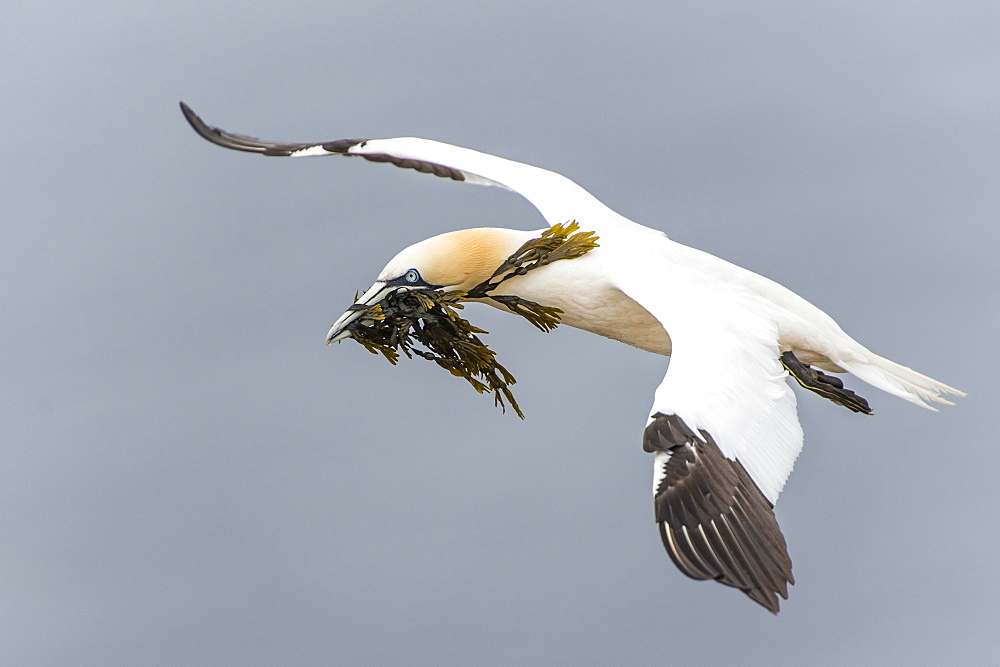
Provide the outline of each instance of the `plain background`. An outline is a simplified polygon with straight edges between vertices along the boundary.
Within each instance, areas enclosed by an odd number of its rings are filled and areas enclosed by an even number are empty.
[[[999,659],[996,363],[1000,234],[1000,6],[996,2],[800,3],[387,2],[77,3],[7,2],[0,25],[0,273],[0,439],[0,660],[6,664],[793,664],[990,663]],[[355,159],[279,160],[222,150],[194,136],[176,107],[183,98],[212,125],[274,140],[425,135],[566,173],[622,214],[783,283],[823,308],[871,349],[971,393],[937,415],[850,380],[877,412],[865,418],[799,392],[806,445],[777,508],[799,581],[776,618],[730,588],[685,579],[666,557],[651,516],[651,459],[639,437],[667,360],[565,327],[543,336],[522,321],[479,306],[467,311],[517,378],[523,422],[424,360],[390,365],[355,344],[323,347],[326,329],[397,250],[435,233],[471,226],[542,227],[528,203],[502,190],[472,187]]]

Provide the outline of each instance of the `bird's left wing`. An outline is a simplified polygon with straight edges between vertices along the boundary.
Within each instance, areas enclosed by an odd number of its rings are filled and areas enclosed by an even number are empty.
[[[551,171],[481,152],[437,141],[412,137],[402,137],[382,139],[340,139],[322,142],[283,142],[262,140],[207,125],[186,103],[181,102],[180,107],[187,121],[200,136],[212,143],[226,148],[268,156],[305,157],[337,155],[361,157],[371,162],[381,162],[466,183],[500,187],[517,193],[529,200],[552,225],[576,219],[589,219],[592,225],[630,226],[634,225],[609,209],[584,189],[566,177]]]
[[[754,296],[736,284],[713,284],[707,280],[655,281],[648,275],[625,276],[619,286],[662,323],[672,339],[673,351],[668,371],[656,393],[642,446],[654,455],[654,504],[663,542],[677,566],[687,575],[699,579],[714,579],[739,589],[776,614],[779,608],[778,594],[787,599],[787,584],[794,582],[785,542],[772,510],[804,439],[796,414],[796,402],[779,359],[777,326]]]
[[[357,155],[374,162],[388,162],[403,168],[411,168],[421,172],[460,181],[472,179],[474,183],[477,176],[455,168],[425,160],[378,152],[364,152],[369,140],[363,139],[341,139],[322,142],[289,142],[267,141],[209,126],[185,102],[180,102],[181,111],[193,129],[202,137],[210,142],[223,147],[240,151],[256,153],[268,156],[291,157],[302,157],[332,155]],[[491,185],[499,185],[490,181]]]

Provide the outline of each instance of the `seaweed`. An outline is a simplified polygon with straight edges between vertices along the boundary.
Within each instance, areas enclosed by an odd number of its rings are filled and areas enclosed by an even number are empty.
[[[459,291],[443,292],[432,289],[397,290],[372,305],[354,305],[352,309],[366,311],[347,327],[353,338],[374,354],[381,354],[395,366],[401,353],[410,358],[417,356],[434,362],[454,375],[466,379],[478,393],[493,392],[495,404],[505,411],[508,403],[520,418],[525,418],[509,387],[517,382],[512,374],[497,360],[496,355],[478,336],[488,332],[473,325],[459,314],[463,301],[488,298],[500,303],[544,332],[552,331],[558,325],[562,311],[514,296],[490,294],[504,282],[556,261],[580,257],[599,245],[593,232],[578,232],[579,225],[574,221],[564,225],[558,224],[543,232],[541,236],[525,243],[497,268],[490,278],[466,292]]]

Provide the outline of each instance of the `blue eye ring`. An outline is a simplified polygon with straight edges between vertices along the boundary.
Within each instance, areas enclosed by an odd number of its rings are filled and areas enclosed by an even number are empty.
[[[421,277],[419,273],[416,269],[411,268],[405,273],[403,277],[406,282],[413,284],[417,283],[421,281]]]

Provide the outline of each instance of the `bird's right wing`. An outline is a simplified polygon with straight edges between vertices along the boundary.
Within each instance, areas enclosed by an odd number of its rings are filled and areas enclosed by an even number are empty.
[[[785,543],[772,509],[802,444],[802,431],[797,418],[795,398],[779,360],[777,324],[764,315],[753,295],[737,286],[702,279],[662,281],[625,270],[618,286],[662,323],[672,339],[673,351],[668,371],[656,394],[643,439],[644,449],[654,454],[654,507],[664,544],[679,569],[695,579],[714,579],[741,590],[776,614],[779,608],[778,595],[787,598],[787,584],[794,582]]]

